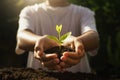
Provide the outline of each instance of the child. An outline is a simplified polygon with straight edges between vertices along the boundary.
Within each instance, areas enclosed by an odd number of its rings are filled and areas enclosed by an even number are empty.
[[[31,67],[35,69],[40,68],[47,70],[60,71],[67,70],[65,71],[76,72],[84,72],[88,73],[91,72],[91,68],[90,68],[86,53],[86,52],[94,50],[98,48],[99,40],[98,33],[97,33],[95,21],[94,16],[94,12],[87,8],[82,6],[78,6],[74,4],[69,3],[69,1],[65,0],[46,0],[46,1],[42,3],[29,6],[26,7],[21,11],[19,21],[19,27],[17,35],[17,39],[16,52],[18,54],[22,53],[25,51],[29,51],[28,62],[27,67]],[[72,36],[71,36],[62,44],[67,45],[71,46],[70,47],[75,49],[75,52],[64,52],[60,59],[62,60],[59,60],[58,56],[54,53],[49,54],[45,54],[44,51],[49,48],[56,46],[58,46],[58,43],[46,37],[48,36],[45,35],[50,35],[57,36],[57,34],[55,30],[56,25],[60,25],[61,24],[63,25],[62,34],[63,34],[70,31],[72,32]]]

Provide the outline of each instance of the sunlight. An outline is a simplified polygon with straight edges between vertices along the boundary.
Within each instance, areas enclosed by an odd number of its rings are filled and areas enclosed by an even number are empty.
[[[37,3],[42,2],[46,0],[26,0],[24,1],[28,3],[26,4],[33,4],[39,2]]]
[[[18,6],[20,6],[24,4],[26,2],[24,0],[20,0],[15,4]]]
[[[16,4],[18,6],[24,5],[25,4],[26,5],[38,3],[45,1],[46,0],[18,0]]]

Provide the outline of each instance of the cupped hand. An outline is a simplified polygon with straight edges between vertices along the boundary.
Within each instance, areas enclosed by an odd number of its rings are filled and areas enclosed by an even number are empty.
[[[79,63],[81,59],[84,55],[85,53],[84,46],[81,40],[76,38],[77,37],[73,37],[69,39],[67,40],[69,41],[66,41],[65,45],[70,47],[76,50],[74,51],[76,52],[64,52],[62,58],[61,56],[61,60],[62,62],[60,64],[60,65],[63,69],[71,67]]]
[[[54,53],[49,54],[45,54],[44,51],[52,47],[57,46],[59,45],[54,41],[48,38],[46,37],[48,36],[44,36],[42,37],[41,37],[36,41],[34,49],[34,57],[37,59],[39,59],[41,64],[45,67],[46,67],[51,70],[55,70],[60,68],[59,64],[58,66],[59,60],[57,57],[57,54],[52,54]]]
[[[59,67],[60,60],[58,58],[56,53],[51,53],[53,54],[47,54],[43,56],[42,55],[40,59],[42,66],[46,67],[50,70],[60,70],[60,65]]]

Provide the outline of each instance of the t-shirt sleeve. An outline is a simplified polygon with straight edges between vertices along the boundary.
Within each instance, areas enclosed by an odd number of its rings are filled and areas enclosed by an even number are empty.
[[[95,17],[94,19],[95,12],[94,14],[94,12],[87,8],[83,8],[81,11],[81,17],[80,21],[81,25],[81,33],[84,33],[90,30],[98,31],[96,29]]]
[[[21,10],[19,17],[19,26],[18,30],[21,30],[28,29],[32,31],[34,31],[34,29],[35,25],[34,27],[35,17],[34,12],[31,6],[26,6],[28,7],[23,8],[23,10]]]
[[[83,8],[81,16],[81,23],[80,21],[81,25],[81,34],[82,34],[90,30],[96,31],[97,32],[95,18],[95,12],[94,12],[87,8]],[[99,49],[97,49],[87,52],[90,54],[88,55],[95,56],[97,54],[98,50]]]
[[[35,20],[34,17],[35,17],[33,13],[32,8],[30,6],[26,6],[28,7],[23,8],[20,13],[19,18],[19,25],[18,32],[21,30],[28,29],[32,31],[36,30],[33,28],[35,27],[34,24]],[[25,51],[19,48],[18,47],[17,45],[15,50],[17,54],[21,54],[25,52]],[[18,41],[19,43],[19,40]]]

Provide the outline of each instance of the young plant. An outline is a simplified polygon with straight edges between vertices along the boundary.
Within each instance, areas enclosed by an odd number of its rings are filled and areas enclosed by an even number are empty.
[[[74,50],[69,47],[65,46],[62,45],[65,39],[71,35],[71,32],[68,32],[62,35],[61,34],[62,29],[62,25],[56,25],[56,29],[58,36],[59,37],[48,35],[48,39],[49,38],[55,41],[60,45],[58,46],[56,46],[51,48],[44,51],[46,54],[53,53],[57,53],[59,59],[61,57],[63,52],[68,51],[72,52],[71,51],[73,52]]]
[[[68,32],[62,35],[61,34],[62,29],[62,25],[58,26],[60,25],[56,25],[56,29],[58,36],[59,37],[48,35],[48,39],[49,38],[57,42],[58,44],[59,42],[60,47],[62,45],[65,39],[71,35],[71,32]]]

